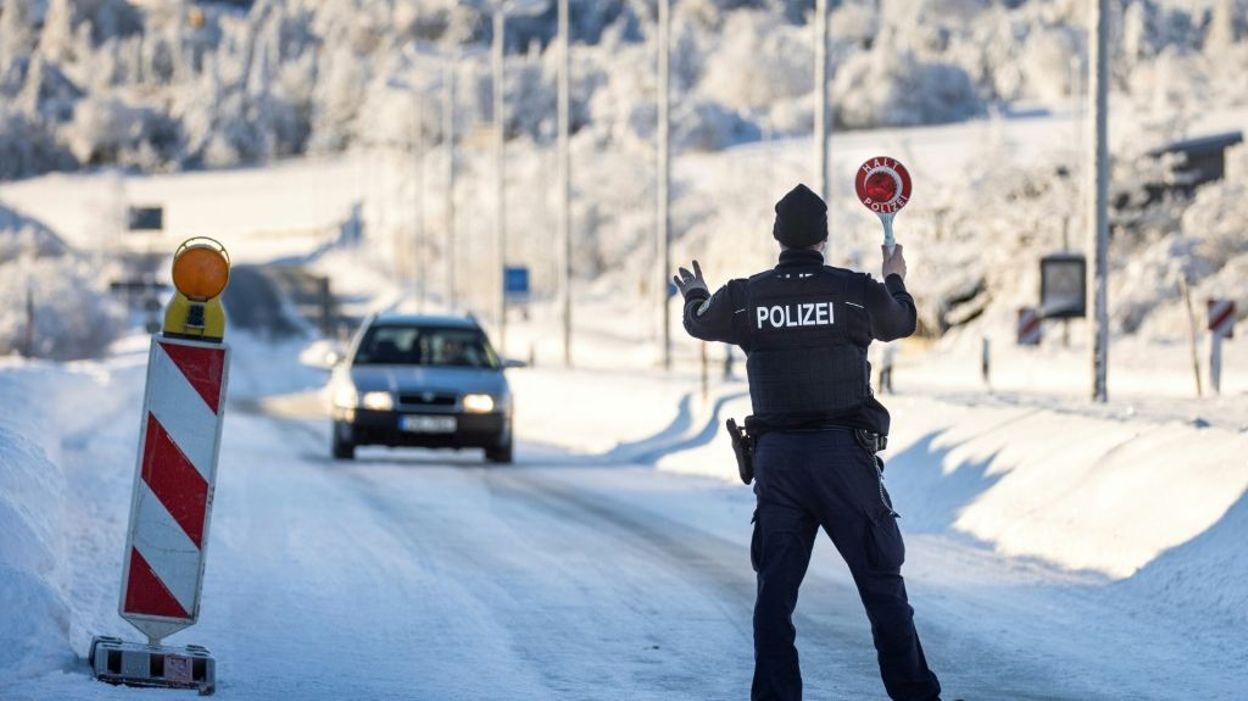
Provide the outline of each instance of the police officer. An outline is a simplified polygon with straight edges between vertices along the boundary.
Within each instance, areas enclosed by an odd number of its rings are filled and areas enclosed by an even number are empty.
[[[925,661],[900,572],[905,549],[882,478],[882,463],[875,456],[890,428],[888,411],[872,396],[867,349],[872,340],[889,341],[911,335],[916,327],[916,308],[904,285],[906,266],[900,244],[891,255],[884,249],[883,284],[866,274],[824,265],[827,234],[826,203],[804,185],[799,185],[777,203],[773,234],[781,246],[778,266],[747,279],[733,279],[712,295],[695,260],[692,272],[681,267],[675,281],[684,298],[683,326],[694,338],[736,344],[745,351],[753,415],[746,420],[747,431],[756,441],[754,456],[756,507],[750,557],[758,578],[754,616],[755,662],[751,699],[801,699],[802,685],[792,615],[818,530],[822,526],[847,563],[869,618],[884,687],[892,699],[938,700],[941,687]]]

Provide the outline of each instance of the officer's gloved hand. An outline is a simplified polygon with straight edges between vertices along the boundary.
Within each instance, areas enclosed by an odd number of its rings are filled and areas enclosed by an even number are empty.
[[[904,282],[907,272],[906,263],[903,254],[903,247],[898,243],[891,254],[886,246],[882,246],[883,259],[882,273],[885,280],[892,274],[899,275]]]
[[[678,275],[673,277],[673,281],[683,298],[688,301],[691,295],[698,290],[702,292],[696,296],[704,298],[710,295],[708,286],[704,278],[698,262],[695,259],[692,263],[693,273],[683,267],[678,268]]]

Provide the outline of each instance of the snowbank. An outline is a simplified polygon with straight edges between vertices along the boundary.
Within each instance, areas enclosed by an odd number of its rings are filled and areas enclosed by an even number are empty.
[[[40,402],[21,401],[30,410],[19,412],[9,411],[0,416],[0,535],[0,610],[5,611],[0,629],[0,648],[11,651],[0,657],[0,678],[29,675],[46,668],[63,664],[69,652],[67,638],[69,612],[57,583],[63,546],[59,524],[64,498],[64,474],[55,461],[57,444],[47,431],[49,416],[40,411]],[[31,369],[0,366],[0,396],[12,399],[30,398],[48,393],[48,374]]]
[[[62,363],[0,359],[0,396],[7,398],[0,414],[0,647],[8,652],[0,658],[0,688],[6,682],[77,666],[92,634],[119,634],[126,626],[115,614],[130,481],[133,475],[142,386],[148,348],[147,337],[129,337],[111,345],[106,360]]]
[[[981,541],[1000,554],[1017,558],[1037,558],[1064,569],[1093,571],[1141,593],[1180,606],[1214,608],[1230,619],[1248,622],[1247,553],[1239,546],[1248,506],[1248,433],[1243,428],[1195,425],[1187,420],[1156,421],[1111,410],[1096,411],[1075,405],[985,395],[952,399],[905,395],[888,399],[894,415],[894,433],[887,453],[887,484],[908,533],[958,533]],[[716,430],[709,441],[659,459],[660,470],[737,480],[728,439],[719,426],[724,418],[749,413],[748,399],[730,403],[713,419]]]
[[[112,383],[122,376],[137,377],[134,353],[117,357],[109,367],[92,364],[61,365],[0,360],[0,396],[6,397],[7,410],[0,412],[0,535],[0,611],[4,611],[0,635],[0,679],[20,678],[62,668],[78,660],[70,644],[77,606],[71,591],[85,584],[75,580],[67,565],[69,551],[89,547],[90,537],[80,537],[99,530],[103,524],[88,521],[96,506],[78,502],[84,491],[73,487],[63,467],[63,445],[87,439],[88,431],[116,414],[131,394],[113,390]],[[121,467],[97,462],[91,465],[92,475],[132,475],[133,447]],[[123,502],[115,511],[125,513]]]

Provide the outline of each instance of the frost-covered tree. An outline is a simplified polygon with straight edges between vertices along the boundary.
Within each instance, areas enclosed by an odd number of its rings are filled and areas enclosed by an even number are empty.
[[[396,139],[394,125],[414,121],[403,109],[439,101],[436,60],[414,66],[403,51],[460,56],[458,113],[464,132],[491,120],[487,47],[492,29],[486,0],[257,0],[252,3],[104,0],[0,0],[0,155],[0,177],[108,163],[153,170],[235,165],[306,153],[325,153]],[[959,120],[980,113],[984,104],[1022,100],[1058,104],[1069,97],[1085,61],[1087,5],[1077,0],[841,0],[832,3],[833,100],[841,127],[894,126]],[[764,134],[804,135],[813,126],[811,0],[681,0],[673,4],[672,64],[676,148],[720,148]],[[1200,96],[1211,104],[1239,104],[1248,99],[1247,3],[1243,0],[1125,0],[1115,6],[1115,89],[1127,92],[1143,106]],[[655,7],[653,0],[572,0],[573,127],[602,145],[647,150],[654,117]],[[548,143],[554,135],[555,3],[508,22],[508,137]],[[1188,83],[1166,84],[1167,74],[1197,77]],[[406,101],[394,93],[415,88],[423,95]]]

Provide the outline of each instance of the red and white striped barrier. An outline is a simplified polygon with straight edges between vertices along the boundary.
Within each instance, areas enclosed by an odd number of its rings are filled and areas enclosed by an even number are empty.
[[[1207,301],[1208,319],[1208,330],[1216,336],[1220,336],[1224,338],[1233,338],[1237,310],[1235,301],[1227,299],[1211,299]]]
[[[1037,308],[1026,307],[1018,309],[1017,344],[1025,346],[1039,346],[1042,338],[1042,319]]]
[[[229,351],[226,345],[155,336],[151,345],[139,451],[129,522],[119,614],[155,642],[195,623],[198,617],[204,560],[222,425],[222,413],[227,382]]]

